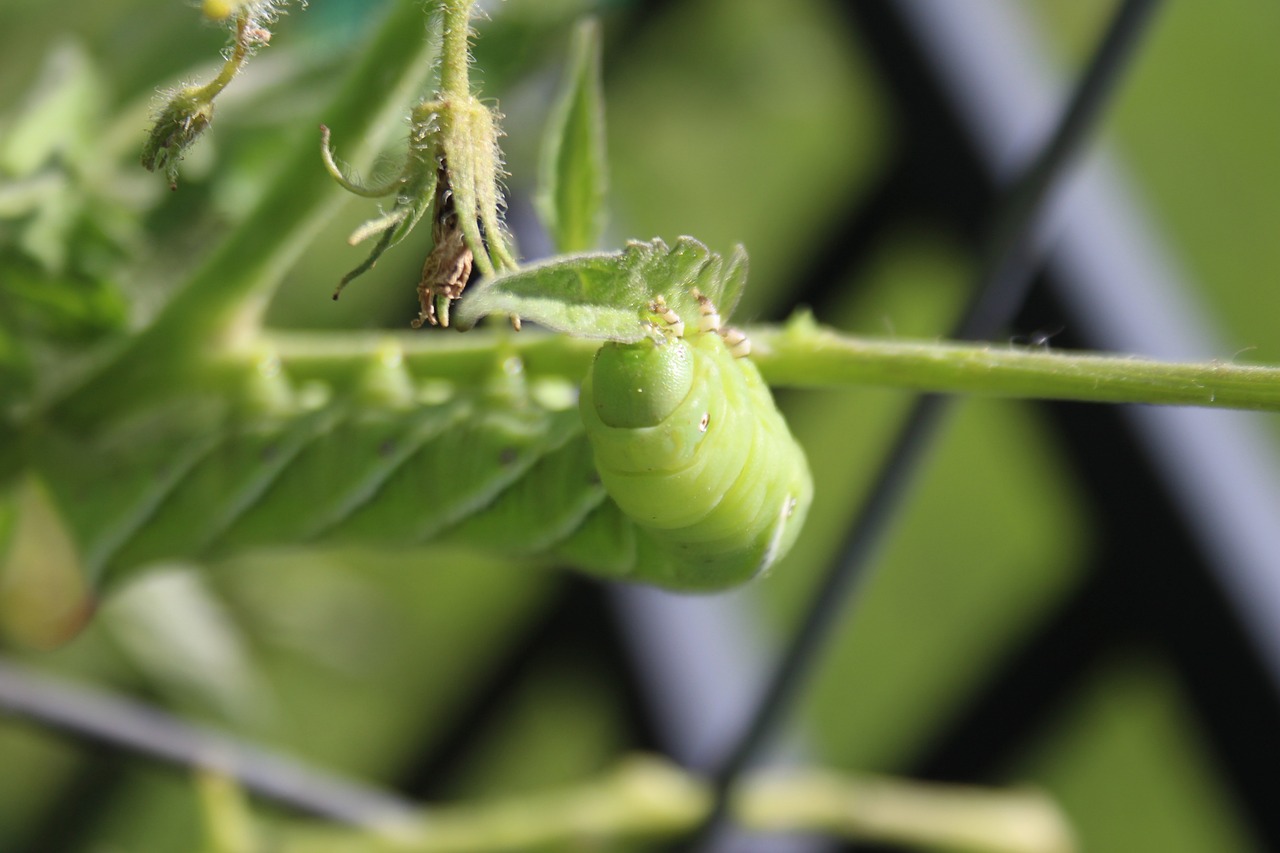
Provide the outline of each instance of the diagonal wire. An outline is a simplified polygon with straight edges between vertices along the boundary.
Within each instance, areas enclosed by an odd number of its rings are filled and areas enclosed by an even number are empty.
[[[415,804],[389,793],[329,774],[284,755],[208,729],[188,724],[154,707],[105,692],[46,676],[0,659],[0,718],[6,715],[31,720],[47,727],[63,730],[85,740],[101,743],[181,767],[211,770],[227,776],[249,791],[316,816],[373,829],[419,819],[422,811]]]
[[[1064,176],[1118,85],[1159,0],[1122,0],[1049,140],[1028,167],[997,203],[973,296],[952,335],[960,340],[988,337],[1009,324],[1018,311],[1031,284],[1040,252],[1039,232],[1052,191]],[[711,778],[718,798],[718,810],[691,843],[694,850],[709,847],[716,825],[722,821],[726,794],[770,737],[792,703],[862,580],[947,409],[948,397],[924,394],[914,404],[845,539],[839,556],[813,596],[802,624],[781,656],[750,721]]]

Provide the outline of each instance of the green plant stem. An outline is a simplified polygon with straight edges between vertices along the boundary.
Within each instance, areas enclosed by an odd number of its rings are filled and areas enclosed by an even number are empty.
[[[1173,363],[1128,356],[1087,353],[1052,352],[1044,349],[992,344],[968,344],[877,340],[845,335],[806,324],[780,329],[758,329],[751,332],[758,353],[753,357],[771,384],[795,387],[844,387],[861,384],[887,386],[933,392],[1023,398],[1280,411],[1280,367],[1236,364],[1229,362]]]
[[[253,828],[252,818],[244,792],[227,776],[206,770],[195,773],[195,785],[204,820],[207,849],[212,853],[247,853],[261,847]]]
[[[443,97],[462,100],[470,96],[469,65],[470,14],[475,0],[445,0],[441,3],[443,16],[440,68],[440,92]]]
[[[249,55],[248,26],[251,16],[247,9],[242,9],[238,14],[236,22],[236,32],[233,53],[224,64],[216,77],[200,89],[196,97],[202,100],[212,101],[226,87],[242,68]]]
[[[1280,367],[1245,365],[1222,361],[1175,363],[1126,356],[1048,351],[1044,349],[991,344],[963,344],[880,340],[843,334],[800,318],[783,327],[763,326],[747,329],[755,349],[751,357],[771,385],[799,388],[878,386],[935,392],[1005,397],[1280,411]],[[296,381],[317,380],[341,386],[360,377],[369,360],[381,357],[388,345],[398,348],[411,375],[463,382],[486,374],[499,359],[521,357],[528,375],[580,379],[585,374],[598,342],[532,332],[517,333],[476,331],[462,336],[414,334],[269,334],[253,356],[268,352],[280,358],[286,374]],[[235,354],[219,363],[219,373],[237,375],[248,367],[246,354]]]
[[[769,831],[820,831],[863,841],[1006,853],[1068,853],[1077,847],[1062,812],[1043,794],[1033,791],[1002,791],[964,786],[921,783],[883,777],[857,776],[813,769],[786,772],[761,772],[747,777],[731,799],[730,811],[748,828]]]
[[[398,351],[408,372],[414,377],[469,382],[491,374],[494,365],[514,356],[521,360],[525,374],[538,377],[562,377],[578,382],[585,374],[600,343],[596,341],[536,332],[517,333],[504,329],[460,334],[416,332],[362,333],[271,333],[263,336],[261,348],[255,354],[231,353],[217,366],[220,374],[237,375],[247,369],[246,357],[267,355],[279,358],[285,372],[293,382],[314,380],[340,387],[363,376],[368,362],[384,358],[389,347]]]
[[[917,783],[896,779],[851,776],[819,770],[763,773],[748,776],[731,801],[731,813],[747,828],[766,831],[819,831],[850,839],[929,844],[1000,853],[1069,853],[1076,848],[1062,812],[1040,793]],[[493,850],[573,849],[626,838],[667,838],[689,831],[711,808],[710,790],[705,782],[660,759],[635,755],[607,775],[567,789],[484,804],[427,808],[418,827],[395,827],[384,836],[318,827],[297,830],[283,837],[283,851],[400,851],[418,853],[481,853]]]
[[[260,316],[275,288],[315,233],[345,199],[340,190],[325,179],[313,144],[297,146],[252,212],[194,272],[152,323],[104,366],[47,407],[49,418],[64,422],[91,422],[134,407],[141,400],[169,392],[187,380],[209,355],[203,349],[250,341],[257,335]],[[353,156],[358,160],[369,159],[387,136],[401,129],[400,117],[430,75],[434,51],[425,35],[420,0],[397,0],[337,95],[320,116],[349,138],[361,141]]]

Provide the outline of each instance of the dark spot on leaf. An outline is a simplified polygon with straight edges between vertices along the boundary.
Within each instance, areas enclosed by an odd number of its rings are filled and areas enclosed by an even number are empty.
[[[270,462],[278,456],[279,452],[279,445],[272,443],[263,447],[260,453],[260,460],[263,462]]]
[[[394,452],[397,446],[395,439],[385,439],[378,445],[377,452],[380,457],[385,458],[390,457]]]
[[[508,447],[501,450],[498,457],[499,464],[505,467],[514,463],[518,457],[518,452],[516,448]]]

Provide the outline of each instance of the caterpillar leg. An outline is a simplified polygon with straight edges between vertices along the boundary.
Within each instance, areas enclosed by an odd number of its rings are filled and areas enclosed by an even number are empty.
[[[723,327],[717,330],[729,348],[731,355],[736,358],[745,358],[751,353],[751,344],[745,333],[735,327]]]
[[[680,338],[684,336],[685,324],[677,312],[668,305],[664,297],[660,295],[652,300],[647,307],[650,312],[660,318],[666,326],[666,330],[676,337]]]

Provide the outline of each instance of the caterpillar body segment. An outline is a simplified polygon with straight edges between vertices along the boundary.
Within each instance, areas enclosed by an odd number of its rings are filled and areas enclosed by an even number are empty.
[[[420,545],[439,540],[446,531],[475,514],[487,510],[505,492],[526,476],[540,459],[560,445],[567,430],[576,432],[571,412],[549,413],[533,407],[507,408],[490,401],[474,408],[468,405],[463,419],[423,446],[380,485],[375,499],[361,506],[321,536],[322,543],[369,543],[381,538],[389,544]],[[524,524],[508,532],[513,539],[526,535]]]
[[[561,436],[569,438],[560,447],[541,456],[526,473],[504,490],[481,511],[473,512],[437,538],[442,544],[459,545],[515,557],[541,557],[560,549],[564,555],[576,554],[568,564],[588,569],[596,574],[623,575],[634,566],[633,537],[618,537],[612,541],[592,543],[599,531],[587,528],[587,520],[608,498],[596,475],[589,450],[579,424],[567,422]],[[580,540],[589,547],[574,546]]]
[[[222,543],[220,535],[252,509],[283,475],[310,441],[326,431],[332,412],[309,413],[283,424],[250,422],[211,447],[162,500],[137,531],[122,540],[108,560],[107,566],[139,566],[169,558],[206,554]]]
[[[630,344],[608,343],[600,350],[582,390],[580,408],[602,481],[614,502],[640,529],[637,574],[657,584],[689,590],[722,588],[757,576],[787,552],[798,534],[812,499],[812,484],[806,460],[754,365],[738,355],[746,349],[740,332],[730,341],[711,302],[697,293],[699,308],[697,331],[684,338],[671,333]]]
[[[254,511],[242,514],[218,540],[214,548],[223,552],[274,546],[282,542],[312,542],[324,537],[361,508],[375,502],[387,481],[441,434],[465,424],[465,406],[447,404],[424,408],[411,414],[379,408],[352,410],[336,421],[328,432],[304,448],[293,463],[293,476],[278,478],[262,496]],[[335,448],[346,448],[346,452],[335,452]],[[305,505],[307,512],[296,511]]]
[[[596,477],[601,501],[587,516],[573,534],[549,549],[549,558],[558,564],[585,569],[595,575],[617,580],[632,580],[668,586],[660,581],[665,562],[660,562],[656,568],[643,560],[639,552],[641,536],[635,525],[604,492]],[[585,435],[580,435],[577,450],[585,458],[590,458],[591,454]]]
[[[255,551],[328,546],[366,546],[385,553],[413,547],[456,546],[573,568],[603,577],[685,587],[690,586],[609,497],[602,484],[577,409],[547,410],[526,394],[460,392],[445,402],[408,408],[370,403],[367,395],[335,401],[317,409],[274,415],[205,414],[185,420],[157,412],[155,420],[169,426],[153,433],[132,423],[92,436],[45,435],[40,452],[44,477],[81,555],[85,573],[101,588],[118,584],[151,565],[221,559]]]
[[[706,442],[714,444],[720,431],[741,426],[733,416],[733,401],[723,386],[725,379],[714,358],[698,355],[692,342],[678,340],[662,345],[662,352],[646,353],[647,341],[634,345],[606,345],[597,358],[598,363],[583,388],[582,399],[593,402],[589,411],[584,403],[582,415],[593,446],[602,481],[615,502],[641,527],[654,530],[680,529],[701,518],[713,506],[709,502],[672,499],[675,495],[720,496],[731,486],[747,461],[750,441],[717,447],[718,452],[703,450]],[[610,377],[607,363],[615,358],[644,359],[665,357],[674,351],[693,368],[678,406],[672,407],[658,422],[633,428],[608,424],[617,390],[595,390]],[[624,392],[638,397],[651,392],[637,381]],[[703,335],[698,339],[716,345],[714,336]]]
[[[336,545],[372,547],[381,550],[448,544],[561,564],[610,577],[627,577],[636,566],[634,526],[615,536],[611,524],[592,524],[588,518],[608,501],[594,467],[577,410],[544,408],[520,388],[497,395],[477,390],[459,391],[444,402],[406,407],[371,404],[367,395],[351,395],[312,410],[246,416],[217,410],[188,417],[169,411],[152,413],[156,428],[135,422],[72,437],[48,431],[33,446],[33,456],[79,554],[84,572],[97,586],[113,586],[152,564],[225,558],[251,551]]]

